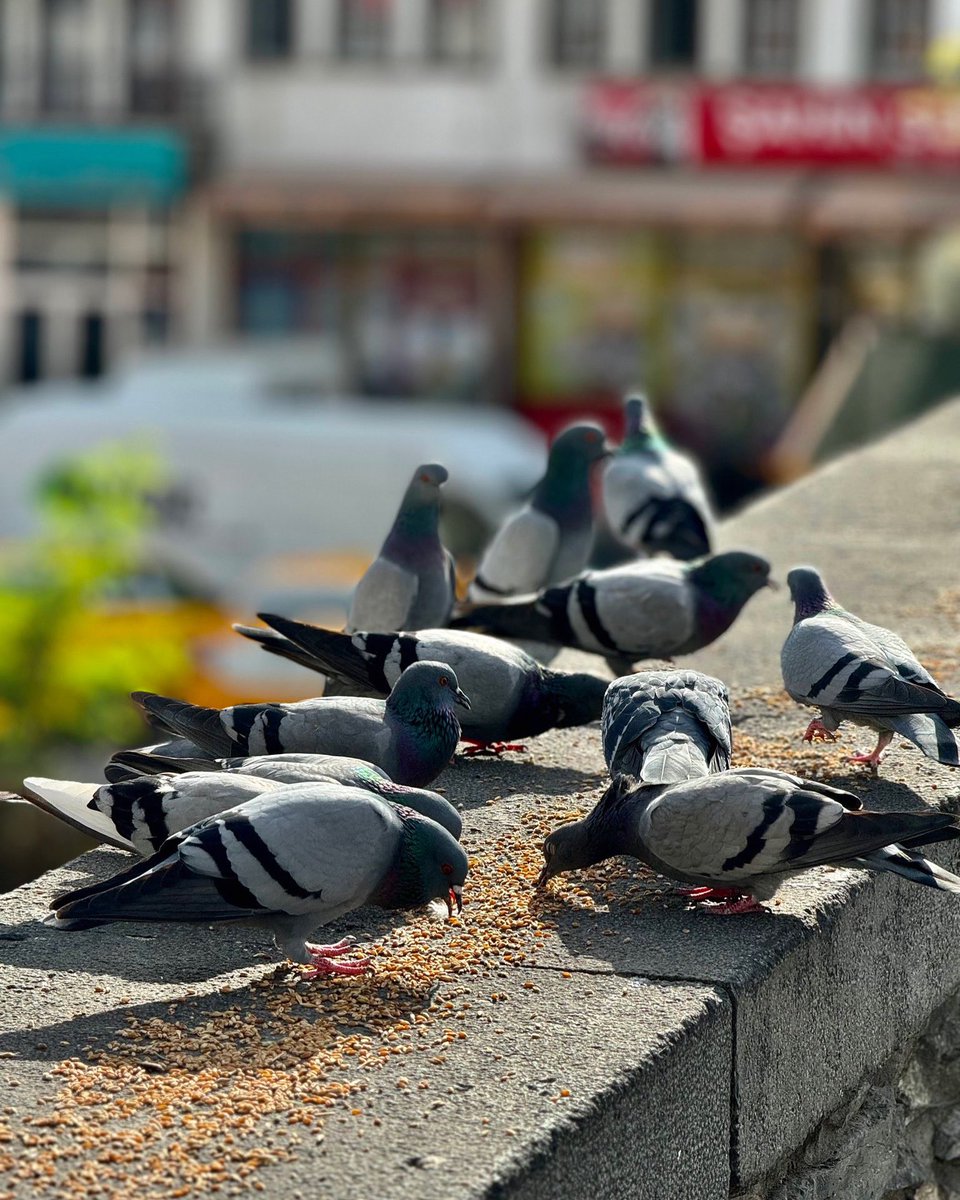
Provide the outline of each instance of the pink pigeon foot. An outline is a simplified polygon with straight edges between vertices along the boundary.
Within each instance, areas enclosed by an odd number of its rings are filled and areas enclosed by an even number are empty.
[[[847,761],[852,763],[866,766],[873,771],[877,770],[882,759],[883,753],[893,737],[893,732],[884,732],[879,735],[876,747],[870,754],[859,754],[848,757]]]
[[[817,740],[836,741],[837,737],[835,733],[826,727],[821,718],[816,718],[809,723],[802,740],[806,742],[812,742]]]
[[[333,974],[346,975],[362,975],[371,965],[371,959],[352,960],[348,962],[339,962],[335,960],[350,950],[354,944],[354,938],[347,937],[332,945],[319,945],[305,942],[305,948],[312,961],[303,971],[303,978],[311,980],[323,975]]]
[[[762,905],[752,896],[742,896],[740,899],[717,905],[711,906],[703,911],[716,915],[732,915],[761,912],[765,911]]]
[[[474,739],[462,739],[466,744],[463,754],[468,757],[472,757],[484,754],[491,754],[498,757],[504,753],[511,752],[526,752],[526,746],[521,744],[508,743],[500,741],[496,742],[485,742]]]
[[[679,894],[696,901],[708,900],[717,901],[727,901],[741,898],[743,893],[733,888],[721,888],[706,886],[683,888],[676,889]]]

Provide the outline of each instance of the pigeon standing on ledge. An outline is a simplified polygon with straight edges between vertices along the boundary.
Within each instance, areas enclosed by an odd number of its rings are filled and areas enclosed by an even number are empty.
[[[960,766],[960,749],[952,729],[960,725],[960,703],[947,696],[898,635],[882,627],[868,623],[841,607],[827,589],[819,573],[812,567],[797,567],[788,574],[788,584],[795,607],[794,623],[781,651],[781,665],[785,689],[797,703],[821,708],[821,717],[811,721],[803,737],[807,742],[818,738],[834,740],[834,732],[845,718],[878,732],[877,746],[871,753],[854,755],[849,760],[876,770],[894,733],[899,733],[929,757],[947,766]]]
[[[545,864],[538,880],[539,887],[555,874],[585,867],[618,854],[638,858],[660,874],[695,886],[689,893],[696,899],[723,899],[725,903],[709,911],[732,914],[761,911],[760,900],[770,900],[785,880],[808,868],[825,864],[854,866],[896,873],[916,883],[960,894],[960,879],[908,848],[960,836],[951,814],[935,812],[862,812],[860,799],[851,793],[776,771],[748,767],[665,786],[639,784],[630,776],[619,776],[586,818],[555,829],[543,842]]]
[[[440,464],[423,464],[417,468],[402,500],[392,527],[377,557],[357,584],[348,615],[347,629],[399,629],[446,625],[455,599],[455,566],[451,555],[442,545],[438,532],[440,487],[448,478],[448,471]]]
[[[394,784],[372,765],[355,760],[313,755],[318,765],[277,762],[276,757],[246,760],[250,765],[232,770],[150,774],[107,785],[31,777],[24,780],[24,792],[33,804],[93,837],[144,855],[155,853],[171,834],[263,794],[298,784],[315,789],[317,784],[325,784],[336,792],[345,787],[355,787],[395,804],[401,804],[439,823],[458,840],[462,831],[462,818],[448,801],[436,792]],[[257,769],[258,762],[264,766],[262,775]]]
[[[584,422],[561,431],[551,446],[546,471],[527,504],[508,518],[487,548],[468,591],[469,601],[494,600],[532,591],[578,574],[585,567],[594,539],[594,522],[590,475],[592,465],[610,452],[601,426]],[[415,628],[432,624],[425,621],[416,626],[387,626],[366,622],[364,629]]]
[[[467,872],[467,855],[455,839],[432,820],[354,789],[292,785],[254,799],[174,834],[154,855],[102,883],[78,889],[55,899],[46,924],[72,932],[115,921],[196,922],[204,924],[241,920],[270,928],[281,951],[294,961],[308,965],[307,978],[323,974],[360,974],[369,966],[369,960],[338,961],[353,943],[348,939],[327,947],[306,941],[316,928],[368,903],[390,910],[415,908],[438,898],[461,911],[461,891]]]
[[[615,679],[608,687],[603,703],[602,734],[604,755],[612,778],[624,773],[646,783],[672,783],[725,770],[731,765],[732,737],[728,690],[720,680],[693,670],[647,671]]]
[[[606,657],[617,674],[627,674],[636,660],[671,657],[692,652],[711,643],[729,628],[751,596],[765,586],[774,586],[769,579],[770,564],[762,557],[742,551],[729,551],[689,564],[666,559],[646,560],[598,571],[587,571],[562,585],[505,603],[477,605],[451,621],[453,627],[477,628],[500,636],[549,642],[598,653]]]
[[[398,783],[422,787],[430,783],[449,762],[461,734],[454,706],[471,707],[452,669],[441,662],[417,662],[404,671],[386,700],[346,697],[325,697],[290,703],[258,703],[238,705],[216,710],[144,692],[133,693],[133,697],[154,724],[179,737],[186,737],[207,752],[220,757],[300,752],[351,755],[382,767]]]
[[[711,508],[699,471],[691,460],[668,445],[657,428],[646,396],[630,395],[625,402],[625,434],[623,444],[606,466],[603,475],[603,501],[609,522],[617,536],[635,552],[653,555],[662,551],[680,560],[692,560],[710,553],[713,523]]]
[[[425,629],[409,633],[339,633],[272,614],[259,613],[260,618],[273,628],[269,630],[236,625],[235,629],[267,650],[364,689],[368,695],[386,695],[406,665],[425,659],[444,662],[454,669],[471,702],[470,711],[461,718],[462,737],[480,747],[505,748],[501,743],[542,733],[549,729],[586,724],[599,718],[607,682],[592,674],[555,671],[541,665],[520,647],[481,634],[449,629]]]

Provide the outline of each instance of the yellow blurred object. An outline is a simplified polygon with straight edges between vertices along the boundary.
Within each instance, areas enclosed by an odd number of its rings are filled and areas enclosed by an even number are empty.
[[[925,55],[925,63],[928,74],[940,85],[957,85],[960,81],[960,33],[939,36],[930,42]]]

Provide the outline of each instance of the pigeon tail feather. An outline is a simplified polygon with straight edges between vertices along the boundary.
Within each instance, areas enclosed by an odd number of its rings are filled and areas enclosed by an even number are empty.
[[[333,631],[268,613],[258,613],[259,618],[276,630],[275,636],[282,635],[302,657],[303,665],[311,665],[314,670],[335,675],[347,681],[368,686],[375,681],[371,676],[369,659],[355,646],[351,634]]]
[[[226,756],[232,753],[233,744],[222,723],[219,710],[193,705],[183,701],[147,692],[134,692],[130,696],[141,708],[151,722],[159,728],[194,742],[203,749],[218,755]]]
[[[916,745],[926,756],[947,766],[956,767],[960,766],[960,746],[955,735],[940,717],[935,714],[915,713],[889,718],[889,725],[909,741]]]
[[[88,836],[126,850],[134,850],[131,842],[119,834],[111,819],[90,805],[100,785],[57,780],[40,777],[28,777],[23,781],[28,800],[42,810],[63,821]]]
[[[861,861],[872,869],[897,874],[919,884],[954,893],[960,895],[960,877],[946,870],[923,856],[909,852],[899,846],[891,845],[864,856]]]

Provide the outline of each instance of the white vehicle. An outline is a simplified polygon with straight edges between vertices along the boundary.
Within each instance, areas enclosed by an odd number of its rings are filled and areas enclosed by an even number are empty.
[[[233,605],[249,613],[296,591],[290,611],[328,602],[330,589],[348,596],[355,563],[358,575],[384,538],[413,470],[420,462],[439,461],[451,475],[443,490],[444,536],[455,553],[476,553],[488,533],[541,475],[546,453],[542,437],[517,415],[499,408],[436,402],[371,400],[338,395],[331,356],[323,345],[286,344],[176,353],[142,359],[100,384],[45,385],[7,394],[0,402],[0,539],[27,537],[36,526],[31,494],[42,474],[71,454],[112,442],[152,447],[167,464],[168,482],[158,505],[161,523],[154,542],[157,556],[189,570]],[[324,562],[349,561],[339,580],[326,577]]]

